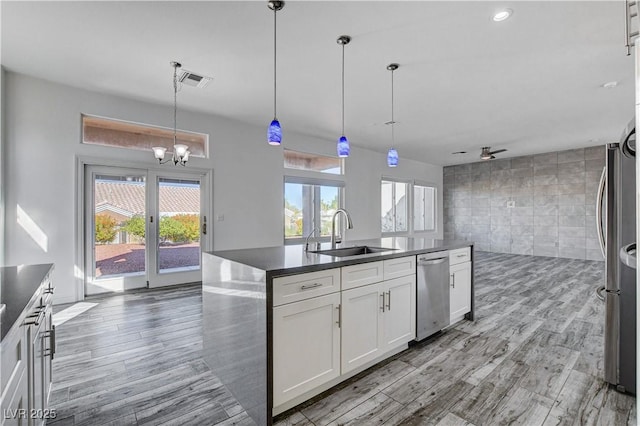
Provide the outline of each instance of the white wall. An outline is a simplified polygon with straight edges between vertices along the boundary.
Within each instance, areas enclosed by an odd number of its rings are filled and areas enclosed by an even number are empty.
[[[151,153],[81,145],[81,113],[168,127],[172,127],[172,108],[73,88],[10,72],[4,75],[6,105],[5,114],[5,145],[6,231],[5,248],[7,264],[54,262],[56,266],[54,277],[57,287],[56,304],[79,299],[78,282],[74,277],[76,226],[76,180],[75,164],[77,156],[89,156],[137,163],[142,167],[155,166]],[[178,128],[210,134],[210,160],[194,159],[189,163],[194,167],[213,169],[213,219],[224,214],[224,221],[218,222],[212,220],[215,250],[279,245],[283,244],[283,167],[282,148],[271,147],[265,141],[267,127],[254,126],[215,116],[179,110]],[[384,154],[354,147],[346,166],[346,207],[352,215],[355,227],[346,235],[348,239],[380,237],[380,179],[383,175],[434,182],[438,188],[438,232],[427,236],[442,237],[442,167],[401,158],[398,169],[388,169]],[[310,138],[285,131],[284,146],[303,151],[335,155],[335,141]],[[47,236],[46,251],[37,244],[17,222],[18,205]]]
[[[4,156],[4,123],[5,99],[4,95],[5,73],[4,67],[0,65],[0,266],[4,265],[4,259],[5,261],[4,252],[5,230],[4,222],[5,218],[5,213],[4,204],[6,188],[4,184],[4,166],[3,168]]]

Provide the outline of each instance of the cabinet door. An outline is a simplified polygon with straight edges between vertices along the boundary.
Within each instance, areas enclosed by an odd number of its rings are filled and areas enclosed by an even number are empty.
[[[382,354],[382,324],[383,294],[379,283],[348,290],[342,292],[342,319],[341,342],[342,354],[341,359],[342,375],[376,358]]]
[[[465,314],[471,311],[471,262],[465,262],[456,265],[450,266],[450,315],[451,323],[460,319]]]
[[[43,353],[42,381],[43,385],[43,405],[45,409],[49,408],[49,400],[52,382],[52,360],[55,349],[53,346],[55,339],[53,335],[55,332],[52,320],[52,305],[48,305],[46,309],[45,320],[45,333],[43,333],[42,341]]]
[[[2,413],[3,417],[2,426],[26,426],[29,422],[29,413],[28,402],[29,396],[28,387],[27,372],[24,368],[19,375],[17,375],[11,383],[15,385],[15,389],[10,388],[2,401]]]
[[[393,349],[415,339],[416,325],[416,275],[407,276],[386,281],[381,284],[384,296],[385,305],[384,320],[384,331],[383,352]]]
[[[340,293],[335,293],[273,308],[273,403],[276,407],[340,375],[340,331],[339,327],[340,313]]]
[[[28,368],[29,378],[29,409],[34,413],[40,413],[45,408],[44,403],[44,335],[45,325],[44,315],[39,323],[30,326],[28,334],[30,344],[29,349],[30,351]],[[34,416],[30,416],[29,423],[31,425],[41,424],[43,420]]]

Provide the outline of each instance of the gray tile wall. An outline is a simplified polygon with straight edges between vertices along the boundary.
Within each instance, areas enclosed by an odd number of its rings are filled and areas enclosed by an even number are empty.
[[[443,171],[444,177],[444,238],[474,241],[478,250],[507,253],[595,260],[603,260],[597,240],[595,214],[596,194],[601,173],[604,166],[605,150],[604,145],[587,148],[506,159],[502,159],[445,167]]]

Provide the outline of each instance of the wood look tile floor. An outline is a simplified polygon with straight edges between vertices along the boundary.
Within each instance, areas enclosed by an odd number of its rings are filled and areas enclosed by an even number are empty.
[[[517,425],[636,425],[636,398],[619,393],[602,381],[604,305],[594,296],[594,290],[602,281],[604,263],[587,261],[477,252],[476,257],[476,322],[463,321],[431,340],[416,345],[277,418],[277,425]],[[114,296],[88,298],[95,306],[57,327],[58,352],[54,362],[54,380],[51,404],[59,416],[49,425],[254,425],[242,408],[201,359],[201,289],[198,285],[150,291],[136,291]],[[57,313],[68,306],[58,306]]]

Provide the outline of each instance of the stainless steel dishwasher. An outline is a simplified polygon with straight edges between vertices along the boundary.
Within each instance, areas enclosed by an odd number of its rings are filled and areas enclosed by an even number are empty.
[[[416,333],[416,340],[421,340],[439,331],[450,324],[449,255],[449,251],[441,251],[417,256],[417,301],[416,318],[417,322]]]

